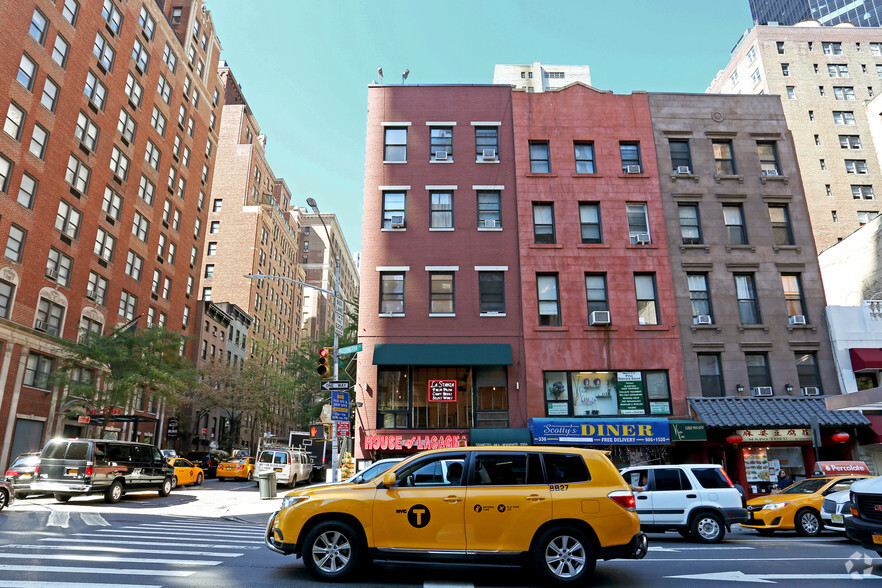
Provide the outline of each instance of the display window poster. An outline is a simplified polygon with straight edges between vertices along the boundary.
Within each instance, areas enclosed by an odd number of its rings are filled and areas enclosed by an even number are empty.
[[[646,412],[642,373],[638,372],[617,372],[617,382],[616,386],[619,414],[626,415],[644,415]]]
[[[756,450],[745,450],[743,454],[747,482],[767,482],[770,480],[769,469],[769,461],[765,449],[758,449]]]
[[[571,384],[573,393],[574,415],[580,416],[591,415],[618,415],[618,408],[616,390],[616,372],[572,372],[571,377]]]

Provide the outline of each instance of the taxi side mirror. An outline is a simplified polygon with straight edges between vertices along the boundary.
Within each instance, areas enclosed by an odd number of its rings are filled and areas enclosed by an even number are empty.
[[[382,481],[384,488],[390,488],[394,486],[396,481],[396,477],[394,472],[388,472],[383,475]]]

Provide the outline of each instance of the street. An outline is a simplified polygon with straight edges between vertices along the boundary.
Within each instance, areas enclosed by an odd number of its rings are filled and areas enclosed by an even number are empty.
[[[165,500],[152,493],[127,495],[118,505],[106,505],[100,497],[76,498],[63,505],[46,496],[21,500],[0,513],[0,587],[35,588],[107,588],[127,586],[173,587],[240,586],[324,586],[312,580],[299,560],[273,553],[263,545],[263,525],[269,512],[279,506],[279,499],[259,500],[255,484],[207,481],[201,486],[178,488]],[[751,531],[734,528],[722,544],[704,545],[685,540],[675,533],[650,534],[650,552],[643,561],[615,560],[598,563],[592,586],[702,586],[708,583],[803,585],[824,586],[860,580],[882,579],[882,560],[836,534],[826,531],[818,538],[803,538],[787,531],[766,539]],[[517,568],[453,567],[382,564],[368,567],[357,583],[361,586],[490,587],[525,587],[537,585],[532,576]],[[288,490],[280,488],[280,497]]]

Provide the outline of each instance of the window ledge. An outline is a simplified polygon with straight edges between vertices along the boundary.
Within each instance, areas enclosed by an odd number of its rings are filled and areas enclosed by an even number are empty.
[[[386,228],[381,228],[381,232],[404,232],[408,229],[404,228],[400,229]]]
[[[817,327],[812,324],[807,324],[805,325],[788,325],[787,328],[788,332],[799,331],[806,331],[817,332]]]
[[[577,248],[590,249],[609,249],[610,245],[606,243],[581,243],[577,244]]]
[[[649,243],[644,245],[633,243],[626,243],[626,249],[657,249],[660,247],[654,243]]]
[[[503,231],[503,227],[477,227],[477,231],[482,232],[499,232]]]
[[[451,232],[455,230],[455,228],[453,227],[430,227],[429,230],[431,232]]]
[[[745,331],[759,331],[768,332],[769,328],[766,326],[761,324],[757,325],[742,325],[744,324],[738,326],[739,333],[743,333]]]
[[[379,313],[377,318],[391,318],[406,317],[405,313]]]
[[[639,324],[634,327],[635,330],[640,331],[656,331],[669,330],[669,327],[666,325],[639,325]]]
[[[670,176],[672,182],[676,182],[678,180],[691,180],[697,183],[700,181],[700,176],[695,174],[682,174],[672,173]]]
[[[718,325],[714,324],[708,325],[700,324],[694,324],[690,326],[692,332],[699,331],[715,331],[718,333],[722,333],[722,328]]]
[[[716,175],[715,173],[714,178],[717,184],[724,180],[729,181],[737,181],[739,184],[744,182],[744,175]]]
[[[688,250],[698,251],[702,251],[706,253],[710,253],[710,248],[708,244],[680,244],[680,251],[684,252]]]
[[[384,159],[383,164],[405,164],[408,162],[406,161],[389,161],[385,160]]]
[[[430,317],[456,317],[455,313],[431,313],[431,312],[427,315]]]
[[[530,172],[525,174],[525,178],[554,178],[558,177],[557,174],[549,173],[534,173]]]
[[[585,332],[595,332],[599,330],[605,331],[617,331],[619,330],[617,326],[609,325],[583,325],[582,330]]]
[[[746,251],[755,252],[756,248],[751,245],[727,245],[726,248],[727,252],[736,251]]]
[[[593,173],[575,173],[571,175],[571,177],[576,178],[603,178],[604,176],[599,174]]]
[[[779,176],[771,175],[761,175],[760,181],[764,184],[770,182],[782,182],[786,185],[789,184],[790,178],[787,176],[777,175]]]
[[[539,244],[533,243],[528,246],[531,249],[563,249],[563,244]]]
[[[632,173],[622,173],[618,174],[618,178],[639,178],[644,179],[652,177],[646,173],[642,172],[638,174]]]
[[[430,158],[429,163],[434,164],[453,164],[455,160],[451,159],[443,160],[437,160],[431,159]]]
[[[565,332],[569,331],[569,327],[563,326],[534,326],[533,330],[537,332]]]
[[[506,313],[488,312],[483,312],[478,315],[481,317],[507,317]]]
[[[475,163],[480,164],[497,164],[501,163],[499,159],[491,160],[484,160],[480,158],[478,159],[477,159]]]
[[[802,247],[795,245],[775,245],[772,250],[776,253],[783,251],[792,251],[801,254],[802,252]]]

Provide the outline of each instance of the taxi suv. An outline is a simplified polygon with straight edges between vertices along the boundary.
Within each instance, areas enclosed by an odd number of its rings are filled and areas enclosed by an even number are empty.
[[[434,563],[488,563],[500,565],[530,563],[543,578],[543,584],[582,584],[593,572],[597,559],[643,558],[649,542],[641,530],[634,496],[604,452],[586,449],[533,447],[519,451],[508,447],[465,447],[427,451],[408,458],[374,479],[358,484],[339,484],[292,492],[283,499],[282,508],[270,516],[266,530],[266,545],[277,553],[302,557],[305,566],[316,579],[335,582],[345,580],[371,559],[393,561],[430,561]]]

